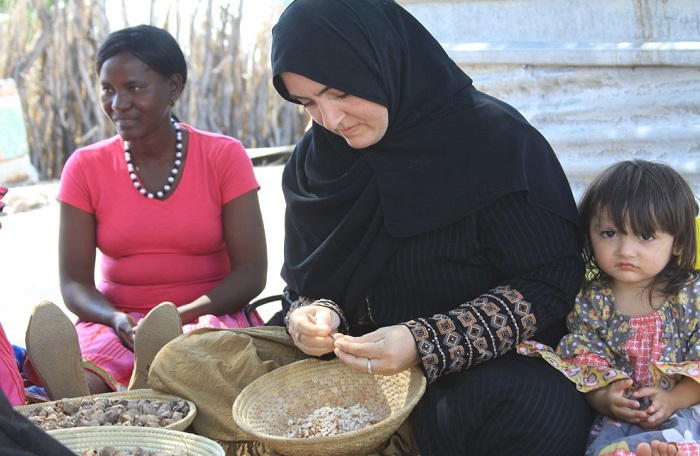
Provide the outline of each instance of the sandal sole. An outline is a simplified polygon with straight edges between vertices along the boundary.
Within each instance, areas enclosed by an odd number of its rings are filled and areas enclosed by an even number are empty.
[[[84,375],[82,359],[77,332],[74,325],[65,313],[54,303],[47,301],[43,301],[34,308],[30,317],[25,338],[28,355],[35,371],[41,380],[50,399],[55,400],[74,397],[89,396],[89,391]]]
[[[128,386],[128,390],[149,388],[147,382],[149,369],[157,353],[169,342],[183,333],[181,320],[174,304],[165,301],[152,309],[140,322],[134,343],[134,370]]]

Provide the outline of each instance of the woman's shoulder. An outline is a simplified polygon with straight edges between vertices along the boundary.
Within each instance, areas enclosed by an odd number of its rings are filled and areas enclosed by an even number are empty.
[[[224,201],[230,200],[249,190],[260,187],[256,179],[252,161],[247,152],[240,141],[232,137],[221,134],[204,131],[183,124],[190,134],[187,150],[189,165],[191,170],[202,178],[202,174],[213,183],[218,183],[223,189]]]
[[[123,152],[123,148],[120,143],[120,137],[116,134],[115,136],[101,140],[97,142],[78,148],[74,152],[69,158],[75,157],[81,159],[87,159],[98,156],[107,152]]]
[[[235,138],[224,134],[211,132],[195,128],[187,124],[180,124],[189,131],[188,148],[188,154],[195,154],[203,161],[212,163],[218,166],[223,166],[227,163],[234,165],[244,161],[250,161],[248,154],[241,141]]]
[[[68,158],[64,168],[64,172],[68,172],[76,166],[92,168],[96,167],[100,164],[105,163],[106,156],[111,156],[115,159],[123,155],[123,148],[120,142],[120,137],[117,135],[76,149]]]
[[[209,146],[219,144],[222,146],[233,146],[236,148],[244,149],[241,141],[236,138],[221,133],[217,133],[198,129],[186,123],[181,123],[179,124],[189,132],[191,142],[200,142],[206,144]]]

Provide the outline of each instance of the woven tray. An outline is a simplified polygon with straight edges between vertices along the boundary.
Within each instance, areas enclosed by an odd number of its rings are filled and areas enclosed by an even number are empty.
[[[205,437],[184,432],[165,429],[130,427],[86,427],[82,428],[63,429],[52,431],[51,435],[69,449],[79,455],[88,448],[95,448],[99,450],[107,446],[111,446],[121,451],[131,451],[137,446],[144,451],[151,452],[171,453],[177,451],[188,456],[224,456],[225,452],[219,444]]]
[[[178,396],[168,394],[160,393],[151,389],[138,389],[130,391],[107,393],[81,397],[75,399],[91,398],[89,399],[100,398],[114,398],[135,399],[133,400],[144,399],[162,401],[184,401],[188,403],[189,407],[189,412],[183,419],[161,428],[176,431],[183,431],[188,428],[196,416],[197,410],[196,405],[190,401]],[[27,413],[32,411],[39,407],[53,407],[58,401],[38,403],[14,407],[15,410],[21,413]],[[50,434],[58,430],[47,430]]]
[[[327,361],[308,359],[279,368],[259,378],[246,387],[233,403],[232,411],[234,420],[242,430],[278,453],[289,456],[328,455],[357,455],[367,454],[384,442],[405,420],[425,391],[426,378],[417,366],[392,376],[370,375],[352,370],[337,360]],[[308,438],[284,438],[290,419],[304,418],[318,408],[326,406],[338,406],[349,407],[358,403],[379,418],[380,422],[366,428],[336,435]]]

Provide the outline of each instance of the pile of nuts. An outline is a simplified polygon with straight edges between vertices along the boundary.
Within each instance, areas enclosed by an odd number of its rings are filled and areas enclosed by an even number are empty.
[[[161,428],[171,425],[183,419],[189,413],[190,409],[188,402],[183,400],[168,401],[144,399],[131,399],[115,397],[98,397],[89,397],[65,399],[51,403],[38,404],[33,408],[19,412],[32,422],[44,430],[93,426],[131,426]]]
[[[365,428],[377,423],[380,421],[376,416],[364,407],[358,404],[348,407],[339,406],[333,407],[325,406],[315,410],[305,418],[289,420],[287,431],[283,436],[287,438],[309,438],[334,435],[340,434]]]
[[[135,447],[128,451],[118,450],[114,447],[107,446],[100,449],[93,447],[89,448],[82,452],[80,456],[186,456],[187,452],[183,449],[175,449],[174,452],[155,452],[145,451],[139,447]]]

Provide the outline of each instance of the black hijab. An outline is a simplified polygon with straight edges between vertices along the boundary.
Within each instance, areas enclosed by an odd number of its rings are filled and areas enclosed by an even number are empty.
[[[329,87],[387,106],[390,124],[384,137],[376,144],[360,150],[352,149],[343,138],[314,123],[297,145],[283,173],[283,189],[287,205],[285,224],[285,261],[281,275],[293,291],[310,297],[331,299],[343,306],[351,318],[362,313],[364,295],[400,240],[454,223],[507,193],[527,191],[529,201],[577,223],[576,206],[562,168],[546,140],[512,107],[473,88],[471,79],[451,60],[437,40],[412,16],[392,0],[295,0],[285,11],[273,29],[272,56],[273,83],[282,97],[292,102],[279,74],[290,71]]]

